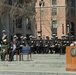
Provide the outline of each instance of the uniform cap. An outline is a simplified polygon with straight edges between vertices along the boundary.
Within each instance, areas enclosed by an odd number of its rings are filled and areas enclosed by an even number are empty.
[[[18,36],[15,35],[12,37],[16,38]]]
[[[3,42],[6,42],[8,40],[4,39]]]
[[[70,43],[70,46],[74,46],[73,42],[71,45]]]
[[[22,36],[19,38],[23,38],[23,36]]]
[[[34,41],[31,41],[32,44]]]
[[[31,38],[32,38],[32,35],[28,36]]]
[[[67,35],[62,34],[61,37],[65,37]]]
[[[52,36],[56,36],[56,34],[52,34]]]
[[[68,37],[68,35],[66,35],[64,36]]]
[[[41,35],[38,35],[39,38]]]
[[[26,39],[28,37],[23,37],[23,39]]]
[[[70,37],[75,37],[73,35]]]
[[[2,32],[6,32],[6,30],[2,30]]]
[[[54,36],[57,37],[59,36]]]
[[[36,38],[34,35],[32,38]]]

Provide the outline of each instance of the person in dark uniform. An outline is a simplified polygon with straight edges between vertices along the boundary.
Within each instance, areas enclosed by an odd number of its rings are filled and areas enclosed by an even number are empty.
[[[8,51],[8,44],[7,37],[6,30],[3,30],[2,33],[2,37],[1,44],[2,42],[1,49],[1,60],[3,60],[4,61],[7,53]]]
[[[23,46],[25,42],[24,39],[24,37],[22,35],[20,38],[20,46]]]
[[[25,37],[27,36],[23,37],[24,44],[28,43],[27,42],[27,37]]]
[[[9,53],[9,61],[13,61],[14,60],[14,56],[16,52],[17,44],[17,36],[15,34],[13,37],[13,42],[11,42],[9,46],[10,46]]]
[[[30,35],[29,37],[30,41],[29,39],[29,44],[31,48],[30,52],[31,50],[31,53],[35,53],[35,47],[34,49],[35,43],[34,39],[32,35]]]
[[[7,40],[5,38],[2,42],[1,49],[1,54],[0,52],[1,56],[1,60],[4,61],[7,53],[8,47]]]
[[[38,44],[37,51],[39,54],[43,53],[43,43],[42,36],[39,35],[38,38],[39,36]]]
[[[58,53],[58,42],[56,40],[55,45],[55,53]]]
[[[7,35],[6,30],[2,30],[2,41],[6,39],[7,42]]]
[[[50,49],[50,42],[49,37],[50,36],[46,35],[46,42],[45,49],[45,53],[49,53]]]

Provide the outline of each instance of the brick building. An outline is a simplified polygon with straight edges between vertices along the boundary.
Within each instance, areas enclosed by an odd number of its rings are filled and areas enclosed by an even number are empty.
[[[62,35],[65,34],[63,35],[68,35],[70,39],[71,35],[72,37],[73,35],[76,40],[76,28],[75,30],[76,26],[76,21],[75,23],[76,17],[76,0],[42,0],[40,1],[45,2],[43,3],[45,4],[40,6],[39,4],[40,0],[37,0],[36,7],[36,17],[37,29],[36,33],[37,31],[36,35],[38,36],[39,35],[41,30],[42,30],[42,36],[44,39],[46,35],[50,36],[51,39],[53,33],[54,34],[55,34],[59,37],[57,38],[61,38]]]

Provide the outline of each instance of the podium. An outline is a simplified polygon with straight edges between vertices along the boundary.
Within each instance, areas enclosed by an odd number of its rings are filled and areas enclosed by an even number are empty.
[[[76,71],[76,46],[66,46],[66,71]]]

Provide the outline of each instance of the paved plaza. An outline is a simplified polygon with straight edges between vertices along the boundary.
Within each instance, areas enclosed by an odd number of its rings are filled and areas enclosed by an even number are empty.
[[[24,55],[24,60],[22,61],[15,61],[17,60],[11,61],[0,61],[0,75],[68,75],[66,74],[71,75],[76,75],[76,72],[70,71],[66,71],[66,55],[54,54],[32,54],[32,60],[28,61],[26,59],[26,55]]]

